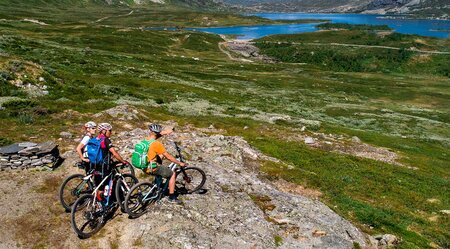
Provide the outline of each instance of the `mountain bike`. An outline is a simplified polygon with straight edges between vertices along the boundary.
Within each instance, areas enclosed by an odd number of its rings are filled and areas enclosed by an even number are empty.
[[[101,229],[105,225],[107,220],[114,214],[118,206],[123,207],[123,202],[124,198],[133,185],[138,183],[138,179],[134,176],[130,174],[123,174],[120,172],[118,167],[113,167],[111,173],[105,177],[103,179],[92,191],[90,194],[84,194],[80,196],[72,206],[71,215],[71,223],[72,227],[79,237],[84,239],[90,237]],[[104,188],[104,193],[97,193]],[[98,199],[100,195],[102,198]]]
[[[70,212],[72,206],[75,202],[82,194],[86,194],[92,192],[95,187],[94,176],[102,173],[99,172],[92,169],[87,172],[86,176],[82,174],[77,174],[71,175],[64,180],[60,187],[59,193],[59,197],[60,201],[66,212]],[[122,176],[127,179],[136,179],[133,168],[129,163],[128,165],[122,164],[114,164],[113,162],[113,167],[117,167],[123,173]],[[74,165],[82,169],[85,169],[86,165],[81,162],[79,162]]]
[[[130,218],[137,218],[146,212],[148,207],[163,198],[168,188],[169,179],[164,179],[160,176],[156,176],[153,182],[142,182],[133,186],[126,196],[124,203],[125,210],[128,214]],[[174,163],[172,163],[168,166],[176,173],[176,192],[182,194],[190,194],[195,192],[202,188],[206,180],[206,174],[202,169],[195,167],[180,167]],[[178,154],[177,160],[184,162],[184,159],[182,155],[181,150],[177,143],[174,143]]]

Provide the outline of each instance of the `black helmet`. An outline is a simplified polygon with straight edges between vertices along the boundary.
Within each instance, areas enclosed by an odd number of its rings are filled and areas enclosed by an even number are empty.
[[[161,125],[157,124],[150,124],[149,126],[149,130],[152,132],[154,132],[158,134],[162,131],[162,129]]]

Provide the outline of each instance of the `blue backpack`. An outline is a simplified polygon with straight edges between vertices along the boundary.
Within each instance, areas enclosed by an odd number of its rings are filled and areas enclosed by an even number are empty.
[[[99,138],[93,137],[95,138],[91,138],[86,145],[87,147],[87,153],[91,164],[98,164],[102,162],[103,160],[102,150],[101,147],[101,142],[105,139],[103,138]]]

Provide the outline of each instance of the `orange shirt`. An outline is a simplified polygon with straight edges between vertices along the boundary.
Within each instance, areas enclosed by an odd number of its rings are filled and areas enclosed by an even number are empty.
[[[158,155],[162,154],[166,152],[166,150],[162,143],[159,141],[154,141],[150,146],[148,152],[147,157],[149,161],[153,162],[157,161],[155,159],[157,155]]]

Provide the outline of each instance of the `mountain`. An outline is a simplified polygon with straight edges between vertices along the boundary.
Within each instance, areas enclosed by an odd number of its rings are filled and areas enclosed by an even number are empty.
[[[393,13],[419,14],[424,15],[433,15],[448,16],[450,13],[450,3],[445,0],[372,0],[368,5],[364,6],[361,10],[366,13],[379,13],[383,14],[388,13],[388,14]]]
[[[273,0],[264,0],[260,1],[256,0],[246,0],[242,1],[236,0],[222,0],[226,3],[234,6],[238,6],[252,10],[259,11],[271,11],[294,12],[347,12],[353,9],[362,7],[370,3],[370,0],[336,0],[332,1],[322,0],[283,0],[279,1]]]
[[[391,14],[408,14],[431,15],[448,16],[450,13],[450,3],[446,0],[353,0],[332,0],[328,1],[324,0],[280,0],[282,1],[274,0],[242,0],[222,0],[225,4],[244,9],[254,11],[259,11],[294,12],[319,12],[338,13],[345,12],[368,13]]]
[[[31,6],[65,6],[63,7],[72,6],[86,6],[91,5],[132,6],[158,5],[171,5],[198,8],[196,7],[209,8],[216,8],[221,6],[213,0],[50,0],[46,1],[42,0],[25,0],[21,1],[15,0],[0,0],[0,4],[4,4],[20,6],[28,5]]]

